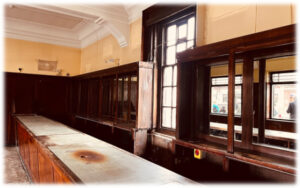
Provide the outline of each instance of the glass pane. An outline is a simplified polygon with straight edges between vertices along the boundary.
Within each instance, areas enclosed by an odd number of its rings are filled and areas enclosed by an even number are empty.
[[[233,106],[235,106],[234,111],[234,115],[240,116],[241,114],[242,106],[241,102],[242,100],[241,96],[242,97],[241,95],[242,91],[241,93],[242,87],[240,86],[235,86],[235,97],[234,101],[235,105]]]
[[[211,102],[212,100],[211,112],[214,113],[227,114],[228,112],[228,86],[220,86],[216,87],[212,87],[211,90],[211,97],[212,95]],[[234,104],[235,108],[234,114],[240,117],[241,113],[241,86],[235,86],[235,102],[234,100],[235,106]]]
[[[221,77],[217,78],[212,78],[212,85],[227,85],[228,83],[228,77]],[[242,76],[235,76],[235,84],[242,84]]]
[[[173,108],[172,111],[172,128],[175,129],[176,129],[176,108]]]
[[[187,24],[182,24],[184,25],[179,26],[178,31],[178,37],[179,39],[184,38],[186,37],[187,33]]]
[[[163,106],[171,106],[172,92],[171,94],[172,88],[170,87],[166,87],[168,88],[163,88]]]
[[[287,73],[280,73],[272,74],[272,81],[275,82],[287,82],[291,81],[292,82],[296,81],[296,72],[291,72]]]
[[[137,98],[137,76],[131,76],[131,92],[130,97],[131,101],[130,108],[131,109],[130,118],[132,120],[136,120],[136,106],[137,100],[136,102]]]
[[[223,137],[227,138],[227,126],[228,128],[227,124],[214,122],[210,122],[210,135],[216,136]]]
[[[295,105],[296,91],[296,84],[277,84],[272,86],[272,118],[281,119],[287,119],[291,120],[296,118],[296,114],[295,110],[296,104]]]
[[[242,84],[242,76],[235,76],[235,84]]]
[[[194,45],[194,40],[190,40],[192,41],[188,41],[187,44],[187,49],[190,48],[192,48]]]
[[[176,107],[176,98],[177,92],[176,94],[177,90],[177,87],[173,87],[172,92],[172,107]]]
[[[173,71],[173,86],[176,86],[177,84],[177,66],[174,66]]]
[[[211,107],[211,112],[214,113],[226,114],[229,112],[227,111],[228,105],[228,87],[226,86],[219,86],[217,87],[211,87],[211,102],[212,100]]]
[[[167,30],[167,44],[168,46],[173,45],[176,43],[176,25],[171,25],[173,26],[169,26]]]
[[[162,108],[162,126],[164,127],[171,128],[171,108]]]
[[[163,86],[171,86],[172,82],[172,67],[167,67],[165,68],[164,69],[163,84]]]
[[[177,45],[177,52],[181,52],[185,50],[186,50],[186,42],[184,42]]]
[[[175,64],[176,57],[175,46],[172,46],[167,48],[166,64],[169,65]]]
[[[228,77],[222,77],[218,78],[212,78],[212,85],[227,85],[228,83]]]
[[[195,17],[193,17],[189,19],[188,22],[188,35],[187,39],[189,40],[194,39],[195,25]]]

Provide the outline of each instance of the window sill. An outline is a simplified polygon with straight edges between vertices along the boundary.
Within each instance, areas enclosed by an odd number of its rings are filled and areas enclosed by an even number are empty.
[[[175,130],[171,129],[163,128],[158,128],[158,129],[154,131],[154,133],[158,133],[163,135],[170,136],[175,138]]]
[[[239,161],[266,168],[291,174],[296,174],[295,159],[291,159],[283,157],[281,157],[269,154],[254,152],[248,151],[250,150],[239,149],[235,149],[235,150],[234,154],[230,153],[227,152],[226,147],[226,146],[209,141],[203,140],[195,142],[191,142],[183,140],[177,139],[173,139],[174,144],[193,149],[199,149],[205,152],[207,152],[222,156],[230,159]]]
[[[112,120],[108,118],[99,118],[91,117],[87,117],[76,115],[75,117],[80,119],[84,119],[85,120],[94,122],[100,124],[121,129],[128,131],[130,131],[135,128],[135,123],[126,123],[118,122],[116,123]]]

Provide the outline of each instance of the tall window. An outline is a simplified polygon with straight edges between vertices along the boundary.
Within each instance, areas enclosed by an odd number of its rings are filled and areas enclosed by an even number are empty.
[[[270,111],[270,115],[271,119],[273,119],[294,120],[296,115],[295,111],[296,101],[295,103],[296,97],[296,72],[274,72],[270,74],[270,95],[271,95],[269,99],[271,100]]]
[[[165,37],[163,45],[164,55],[163,61],[161,67],[161,75],[162,80],[161,85],[161,119],[161,126],[164,128],[176,129],[176,107],[177,73],[177,65],[176,54],[190,48],[194,47],[195,43],[195,13],[192,13],[174,21],[167,23],[163,32]]]

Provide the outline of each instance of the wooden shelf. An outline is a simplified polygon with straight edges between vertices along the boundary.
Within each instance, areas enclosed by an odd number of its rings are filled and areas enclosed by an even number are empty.
[[[252,152],[248,150],[237,149],[234,154],[230,153],[227,152],[226,147],[226,146],[212,142],[210,142],[203,140],[195,142],[191,142],[178,139],[173,139],[173,144],[178,145],[192,149],[197,149],[222,156],[232,160],[236,160],[245,163],[247,163],[265,168],[266,168],[283,172],[295,175],[296,173],[295,161],[281,157],[276,156],[264,153]]]
[[[129,123],[124,123],[120,122],[116,123],[112,120],[111,120],[108,118],[101,118],[91,117],[87,117],[76,115],[78,116],[74,116],[77,118],[86,120],[94,122],[102,125],[106,125],[106,126],[118,128],[129,131],[132,131],[132,129],[135,129],[135,122]]]

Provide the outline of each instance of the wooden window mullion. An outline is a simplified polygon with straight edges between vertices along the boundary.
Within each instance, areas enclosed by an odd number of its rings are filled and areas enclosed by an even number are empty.
[[[228,123],[227,134],[227,151],[230,153],[234,153],[234,107],[235,89],[235,61],[234,52],[232,51],[231,50],[229,58],[228,73],[228,120],[227,125]]]

